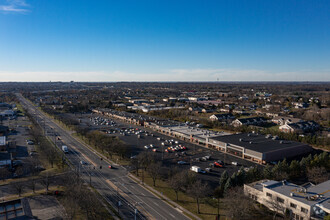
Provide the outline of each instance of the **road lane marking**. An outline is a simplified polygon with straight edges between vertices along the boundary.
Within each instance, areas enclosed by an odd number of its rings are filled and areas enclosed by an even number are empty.
[[[111,188],[116,189],[117,189],[117,193],[124,197],[124,198],[129,199],[129,196],[116,185],[112,182],[110,180],[106,179],[106,182],[109,184]],[[148,219],[154,219],[156,218],[152,218],[154,217],[144,209],[146,211],[142,211],[140,208],[140,212],[144,213],[142,214],[148,216]]]
[[[63,132],[64,136],[68,136],[66,137],[70,140],[71,139],[83,146],[83,148],[85,148],[90,151],[89,145],[88,147],[87,144],[83,143],[79,140],[73,137],[65,130],[58,125],[56,124],[58,123],[54,122],[52,118],[48,118],[48,116],[47,116],[41,112],[40,116],[44,117],[49,120],[49,123],[54,124],[54,129],[58,130],[62,132]],[[163,216],[154,209],[148,204],[143,202],[140,198],[133,194],[133,196],[142,201],[141,204],[146,204],[144,205],[148,206],[157,213],[163,218],[166,218]],[[101,178],[101,175],[104,179],[102,180],[106,180],[102,174],[98,172]],[[142,187],[141,185],[141,189],[144,189],[143,185]],[[79,150],[77,151],[81,153],[81,151]],[[104,183],[104,181],[101,181],[101,183]],[[134,199],[130,197],[128,197],[131,199]],[[79,159],[79,155],[77,155],[78,157]],[[127,189],[125,186],[123,187]],[[156,218],[152,218],[150,219],[154,219]],[[95,152],[94,152],[95,154],[97,153]],[[175,217],[172,215],[171,215],[171,216]],[[38,109],[37,112],[39,111]],[[85,157],[87,158],[86,155]],[[84,169],[83,166],[82,168]],[[153,194],[152,192],[151,194]]]

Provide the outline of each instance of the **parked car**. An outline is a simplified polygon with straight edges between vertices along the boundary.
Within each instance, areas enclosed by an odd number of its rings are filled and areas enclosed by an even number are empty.
[[[184,165],[189,163],[185,161],[184,161],[180,161],[176,162],[180,165]]]
[[[82,165],[87,165],[89,164],[85,161],[81,160],[80,163]]]
[[[26,141],[28,145],[34,145],[34,141],[30,140],[28,140]]]
[[[205,171],[208,172],[212,172],[212,168],[205,168]]]
[[[224,167],[224,163],[223,162],[219,160],[220,161],[215,161],[214,164],[215,167]]]

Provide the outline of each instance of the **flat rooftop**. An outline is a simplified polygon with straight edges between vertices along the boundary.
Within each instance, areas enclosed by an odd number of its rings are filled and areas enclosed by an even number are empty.
[[[187,136],[193,135],[194,137],[206,139],[207,138],[214,138],[219,136],[228,135],[231,133],[220,132],[216,132],[204,129],[192,127],[185,125],[182,126],[175,126],[169,127],[173,130],[172,131],[180,133]]]
[[[312,185],[307,188],[307,187],[297,185],[284,181],[281,182],[269,180],[271,181],[266,181],[260,184],[265,187],[285,196],[290,197],[293,199],[308,205],[312,206],[316,204],[321,205],[325,210],[329,212],[330,208],[330,180],[324,182],[317,185]]]
[[[266,138],[266,135],[257,134],[249,133],[241,133],[237,134],[213,137],[210,139],[214,140],[239,146],[244,147],[244,148],[258,152],[265,153],[281,149],[285,149],[293,147],[304,146],[309,146],[305,144],[293,141],[283,140],[275,140],[271,137]]]

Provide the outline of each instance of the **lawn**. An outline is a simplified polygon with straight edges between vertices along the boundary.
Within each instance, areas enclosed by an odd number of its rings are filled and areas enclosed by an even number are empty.
[[[157,180],[156,182],[156,186],[154,188],[152,179],[145,171],[144,174],[144,182],[148,185],[166,196],[170,199],[189,211],[196,215],[202,219],[209,220],[214,220],[216,217],[217,211],[217,207],[216,209],[217,202],[216,200],[211,198],[209,199],[205,199],[201,200],[200,204],[200,208],[201,214],[197,214],[197,207],[196,200],[182,192],[179,192],[179,201],[176,201],[176,195],[174,191],[169,186],[167,182],[161,180]],[[221,219],[226,219],[224,215],[225,211],[222,209],[220,209]],[[141,180],[142,175],[142,171],[139,172],[139,177],[137,177]],[[220,207],[224,207],[221,201],[220,203]],[[135,171],[133,174],[135,175]]]

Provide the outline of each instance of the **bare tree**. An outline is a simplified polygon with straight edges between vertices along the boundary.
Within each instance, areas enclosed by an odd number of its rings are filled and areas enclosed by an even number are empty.
[[[37,182],[36,178],[31,178],[33,179],[30,179],[28,183],[31,188],[34,194],[35,192]]]
[[[160,176],[160,170],[162,166],[162,163],[160,162],[155,162],[157,163],[153,163],[149,165],[147,170],[153,181],[153,186],[156,186],[156,182],[157,178],[161,177]]]
[[[16,191],[19,197],[20,197],[24,187],[23,183],[19,182],[16,182],[12,184]]]
[[[75,200],[74,199],[74,198],[67,196],[66,196],[63,201],[64,205],[65,205],[66,209],[67,218],[69,219],[73,219],[75,218],[77,214],[77,209],[78,211],[79,207]]]
[[[176,195],[176,201],[178,201],[178,194],[179,192],[182,188],[182,179],[180,174],[178,174],[180,173],[176,174],[169,179],[169,184],[174,191]]]
[[[17,167],[15,173],[16,173],[18,177],[22,177],[24,174],[24,168],[22,166],[18,166],[20,167]]]
[[[50,176],[49,178],[48,171],[45,176],[41,179],[41,183],[46,187],[46,194],[48,194],[48,191],[51,180],[50,182]]]
[[[132,160],[131,158],[130,164],[134,171],[135,170],[136,171],[136,175],[139,176],[139,172],[138,172],[140,167],[139,164],[139,160],[137,158],[133,158]]]
[[[150,152],[144,152],[140,153],[137,157],[139,161],[140,167],[144,169],[144,170],[148,170],[147,169],[151,163],[152,164],[155,160],[155,155]]]
[[[57,158],[57,151],[52,147],[46,150],[46,152],[47,158],[52,168],[54,167],[54,163],[56,162]]]
[[[252,200],[246,196],[245,195],[242,187],[234,187],[229,190],[226,194],[225,201],[227,211],[230,218],[234,219],[238,219],[242,220],[247,219],[251,219],[251,211],[253,207],[253,200]]]
[[[311,168],[308,168],[307,173],[308,179],[312,182],[316,184],[318,184],[322,182],[327,181],[329,179],[329,175],[324,167],[315,167]]]
[[[5,181],[6,177],[7,179],[10,174],[9,170],[5,167],[4,168],[0,168],[0,178],[4,181]]]
[[[195,200],[196,198],[197,207],[197,211],[199,215],[200,213],[200,199],[206,197],[209,193],[210,189],[207,183],[202,183],[202,181],[200,180],[196,180],[188,189],[188,194],[192,196]]]
[[[214,196],[217,200],[217,219],[220,219],[220,198],[224,197],[223,196],[223,190],[219,185],[215,190],[213,194]]]

